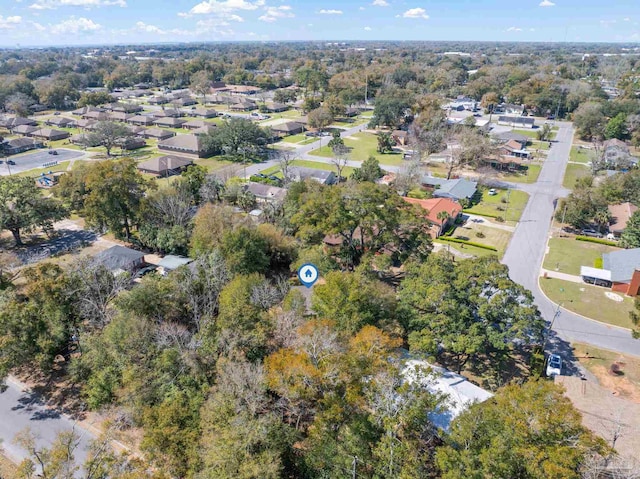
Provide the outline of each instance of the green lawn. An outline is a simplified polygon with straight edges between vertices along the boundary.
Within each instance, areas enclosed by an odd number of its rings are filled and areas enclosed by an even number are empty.
[[[480,223],[469,222],[462,227],[457,227],[452,236],[452,237],[466,240],[494,247],[498,250],[498,252],[491,252],[502,258],[512,236],[512,232]],[[481,236],[477,236],[479,232]]]
[[[504,173],[504,180],[506,181],[518,183],[535,183],[537,180],[541,170],[541,165],[537,164],[529,164],[528,168],[525,172],[521,173]]]
[[[402,153],[396,153],[382,154],[377,152],[377,138],[376,134],[360,132],[350,137],[344,139],[345,145],[351,149],[349,156],[351,160],[358,161],[364,161],[370,156],[377,158],[381,165],[393,165],[397,166],[403,164]],[[320,156],[328,158],[333,157],[332,149],[325,145],[321,148],[310,151],[310,155]],[[330,139],[323,139],[323,143],[327,143]]]
[[[580,163],[587,164],[591,162],[590,154],[590,150],[573,145],[570,152],[570,161]]]
[[[594,263],[596,259],[601,258],[602,254],[618,250],[619,248],[567,238],[551,238],[549,241],[549,251],[545,257],[543,267],[548,270],[557,271],[568,274],[579,275],[581,266],[585,266],[594,267]]]
[[[549,144],[548,142],[534,140],[530,142],[529,149],[534,151],[536,150],[547,151],[550,149]]]
[[[537,139],[537,132],[539,131],[539,127],[534,129],[517,129],[511,130],[515,133],[521,134],[533,139]],[[557,132],[552,129],[552,131],[549,137],[550,140],[554,140],[556,136]]]
[[[70,161],[66,161],[54,166],[43,168],[32,169],[16,174],[16,176],[27,177],[35,177],[39,176],[43,173],[55,172],[66,171]]]
[[[529,199],[529,195],[525,192],[517,190],[497,190],[499,194],[492,196],[488,194],[489,189],[485,189],[482,193],[482,198],[480,202],[469,209],[464,211],[472,214],[501,216],[508,221],[519,221],[523,211]],[[503,203],[502,200],[508,197],[508,203]]]
[[[330,164],[323,163],[306,160],[295,160],[290,164],[293,166],[305,167],[310,168],[327,171],[331,171],[335,172],[337,171],[335,166]],[[261,171],[262,174],[269,175],[274,175],[279,176],[278,174],[280,171],[280,167],[276,165]],[[354,168],[348,166],[343,169],[342,174],[343,177],[349,177],[354,172]]]
[[[472,255],[476,257],[481,257],[493,255],[497,255],[497,253],[493,251],[469,245],[459,243],[449,242],[440,239],[436,239],[433,243],[439,243],[451,248],[455,249],[463,253]],[[480,243],[480,240],[476,241]]]
[[[611,290],[607,288],[598,287],[583,283],[576,283],[550,278],[540,278],[540,286],[544,293],[554,302],[560,304],[566,309],[596,320],[610,324],[627,328],[632,328],[632,323],[629,317],[629,313],[633,308],[633,299],[619,295],[623,297],[623,302],[617,302],[608,298],[605,294]]]
[[[303,133],[299,134],[284,137],[282,140],[283,142],[292,143],[298,143],[308,139]]]
[[[194,163],[203,167],[207,168],[208,172],[212,172],[220,169],[234,164],[233,162],[227,161],[222,160],[214,158],[200,158],[194,160]]]
[[[580,178],[590,176],[592,171],[586,166],[579,164],[575,164],[569,163],[567,166],[563,182],[563,187],[570,189],[574,189],[576,181]]]

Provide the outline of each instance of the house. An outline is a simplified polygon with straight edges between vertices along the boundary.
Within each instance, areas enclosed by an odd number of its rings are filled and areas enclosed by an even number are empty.
[[[15,128],[22,125],[34,126],[38,126],[38,124],[35,120],[28,118],[18,117],[13,118],[5,118],[0,121],[0,127],[3,127],[11,131]]]
[[[470,199],[477,192],[477,182],[468,180],[461,178],[448,180],[443,178],[428,176],[423,176],[421,180],[422,184],[433,189],[433,196],[440,198],[449,198],[458,201],[464,199]]]
[[[502,155],[510,156],[514,156],[518,158],[529,158],[530,152],[523,148],[522,144],[516,140],[509,140],[500,146],[500,151]]]
[[[391,135],[392,140],[397,144],[395,145],[406,146],[408,143],[408,132],[403,130],[394,130],[391,134]]]
[[[497,156],[492,156],[485,158],[481,159],[481,163],[486,166],[489,166],[497,170],[517,171],[527,169],[527,167],[524,163],[524,159],[518,157],[506,155],[499,155]]]
[[[153,116],[157,118],[179,118],[183,116],[184,116],[183,112],[177,109],[164,109],[153,113]]]
[[[170,131],[157,128],[150,128],[141,133],[141,137],[149,139],[155,139],[160,141],[165,140],[174,136],[175,136],[175,133]]]
[[[148,100],[149,104],[154,105],[160,105],[169,103],[170,101],[167,97],[163,96],[153,96]]]
[[[174,255],[166,255],[158,264],[158,271],[161,275],[165,276],[172,271],[178,269],[179,267],[187,265],[193,262],[193,259],[186,257]]]
[[[105,121],[109,120],[109,114],[106,112],[102,111],[98,111],[92,110],[82,115],[83,120],[84,119],[88,119],[98,121]]]
[[[638,210],[638,207],[628,202],[626,202],[621,204],[608,206],[608,210],[611,216],[609,230],[614,236],[619,238],[624,231],[629,220],[633,213]]]
[[[274,103],[269,103],[264,106],[264,110],[267,112],[272,113],[276,113],[285,111],[289,109],[288,105],[282,103],[272,102]]]
[[[192,98],[187,96],[183,97],[182,97],[171,100],[171,104],[177,106],[184,107],[194,105],[198,102]]]
[[[209,124],[205,126],[204,127],[193,130],[191,130],[191,133],[195,135],[208,135],[212,134],[216,130],[217,126],[212,124]]]
[[[360,110],[357,108],[352,107],[348,107],[345,111],[344,116],[347,118],[352,118],[357,116],[360,114]]]
[[[80,128],[81,129],[88,129],[96,124],[96,120],[84,119],[79,119],[77,120],[76,121],[76,127]]]
[[[303,133],[305,128],[303,124],[296,122],[291,121],[283,123],[277,125],[271,126],[271,130],[278,136],[282,137],[292,135]]]
[[[288,191],[286,189],[270,185],[255,182],[251,182],[247,185],[246,190],[253,194],[258,202],[274,202],[278,203],[284,201]]]
[[[229,106],[231,110],[240,111],[249,111],[257,108],[257,106],[255,103],[247,101],[240,101],[242,102],[235,103]]]
[[[135,136],[144,137],[143,135],[146,130],[144,127],[130,125],[132,126],[127,126],[127,128],[131,133],[131,134]]]
[[[214,118],[218,115],[217,114],[216,110],[213,109],[197,108],[190,112],[190,115],[193,116],[203,118]]]
[[[617,139],[611,139],[603,142],[603,153],[602,160],[608,168],[615,169],[627,169],[632,166],[637,166],[639,159],[631,155],[630,150],[626,143]]]
[[[60,116],[54,116],[45,122],[47,125],[54,126],[61,128],[71,128],[75,126],[76,120]]]
[[[161,156],[163,157],[154,158],[138,164],[137,168],[142,172],[162,177],[166,177],[179,174],[189,166],[193,164],[193,160],[189,158],[185,158],[177,156]]]
[[[433,198],[424,200],[405,197],[403,199],[409,203],[417,205],[423,208],[427,212],[425,218],[431,226],[430,233],[433,238],[437,238],[443,234],[450,226],[454,224],[456,220],[462,211],[460,204],[448,198]]]
[[[135,116],[130,117],[125,121],[128,123],[132,125],[141,126],[148,126],[153,125],[154,119],[153,117],[144,115],[137,115]]]
[[[183,135],[178,135],[162,141],[158,143],[158,148],[161,150],[173,152],[183,155],[192,155],[200,158],[207,157],[208,153],[204,147],[204,141],[202,140],[200,135],[188,134]]]
[[[498,111],[493,110],[496,113],[503,113],[508,116],[522,116],[525,112],[525,106],[523,105],[505,103],[498,106]]]
[[[126,272],[132,272],[144,265],[144,254],[138,251],[125,247],[119,245],[115,245],[108,249],[101,252],[94,256],[95,261],[103,265],[113,273]]]
[[[503,132],[491,135],[494,140],[500,143],[505,143],[512,140],[517,141],[520,145],[521,149],[524,149],[531,139],[525,135],[511,131],[506,131],[508,132]]]
[[[314,168],[299,167],[292,168],[292,177],[297,181],[303,181],[307,179],[313,180],[325,185],[330,185],[336,183],[336,177],[334,172],[330,171],[314,169]]]
[[[498,125],[505,125],[520,128],[524,128],[533,129],[535,125],[535,120],[534,118],[518,116],[508,116],[504,115],[498,117]]]
[[[182,127],[188,130],[194,130],[205,127],[212,124],[206,122],[203,120],[191,120],[184,123],[183,122]]]
[[[230,95],[237,95],[242,96],[253,95],[258,93],[262,91],[261,88],[253,86],[245,85],[225,85],[226,90],[232,94]]]
[[[182,119],[178,118],[170,117],[164,118],[157,118],[153,123],[157,126],[171,128],[180,128],[186,121]]]
[[[72,111],[71,114],[75,116],[79,116],[82,117],[88,113],[93,112],[102,112],[106,111],[102,108],[90,106],[86,106]]]
[[[640,291],[640,248],[629,249],[616,251],[602,255],[603,268],[596,268],[589,266],[582,266],[580,273],[583,281],[600,286],[610,287],[612,291],[622,293],[628,296],[637,296]]]
[[[143,111],[142,106],[130,103],[114,103],[110,104],[104,105],[104,109],[114,112],[131,114],[136,113]]]
[[[7,140],[3,143],[3,150],[6,155],[11,155],[20,153],[34,149],[40,148],[44,148],[44,143],[40,140],[32,138],[24,138],[18,138]]]
[[[133,115],[124,112],[120,112],[114,111],[108,114],[109,120],[114,121],[123,122],[127,122],[125,121]]]
[[[146,143],[143,138],[135,137],[131,137],[122,140],[118,142],[118,146],[123,150],[127,150],[128,151],[145,147]]]
[[[28,135],[32,137],[50,141],[55,141],[65,139],[69,137],[70,133],[66,131],[58,130],[50,128],[41,128],[41,129],[34,131]]]
[[[38,130],[39,128],[35,126],[27,125],[20,125],[12,129],[12,133],[27,136],[31,133]]]

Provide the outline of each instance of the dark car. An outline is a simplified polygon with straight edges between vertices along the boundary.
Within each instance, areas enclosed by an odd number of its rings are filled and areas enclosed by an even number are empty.
[[[7,160],[7,164],[10,165],[15,165],[16,163],[12,160]]]
[[[272,175],[271,174],[268,178],[268,179],[279,182],[282,180],[276,176]]]
[[[555,115],[551,114],[553,115],[547,115],[546,119],[549,120],[555,120]]]
[[[583,229],[581,232],[582,235],[591,237],[600,238],[603,236],[601,233],[596,230],[592,229]]]
[[[148,274],[156,271],[157,267],[156,265],[151,265],[146,267],[142,268],[136,272],[134,278],[140,278]]]

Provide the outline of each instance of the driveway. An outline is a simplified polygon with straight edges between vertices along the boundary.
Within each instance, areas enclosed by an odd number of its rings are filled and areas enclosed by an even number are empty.
[[[0,176],[5,176],[10,174],[16,174],[33,169],[42,168],[44,164],[56,161],[60,163],[85,156],[86,152],[69,149],[57,148],[58,155],[50,155],[48,149],[37,150],[32,152],[6,158],[2,165],[0,165]],[[8,165],[7,162],[9,160],[15,161],[16,165]]]
[[[530,198],[503,258],[502,262],[508,266],[512,279],[532,291],[536,303],[546,321],[553,322],[553,329],[551,341],[555,349],[565,353],[569,351],[568,342],[583,342],[598,347],[627,354],[640,355],[640,341],[633,339],[630,331],[591,320],[560,308],[545,297],[541,291],[538,282],[557,199],[568,193],[561,185],[568,160],[574,132],[571,123],[557,123],[560,128],[555,141],[542,168],[538,181],[526,188]],[[559,314],[554,321],[557,310]]]

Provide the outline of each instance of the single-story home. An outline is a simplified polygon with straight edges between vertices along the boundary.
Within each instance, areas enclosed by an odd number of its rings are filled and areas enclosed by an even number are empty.
[[[295,167],[291,169],[293,178],[297,181],[302,181],[308,179],[316,181],[322,184],[329,185],[336,183],[336,177],[334,172],[325,170],[320,170],[312,168],[302,167]]]
[[[142,115],[137,115],[127,119],[126,122],[132,125],[141,126],[148,126],[153,125],[154,121],[154,118],[150,116]]]
[[[131,114],[123,112],[113,111],[107,115],[109,115],[109,120],[113,121],[126,122],[126,120],[132,116]]]
[[[531,139],[525,135],[516,132],[509,131],[498,133],[491,135],[494,140],[501,143],[505,143],[511,140],[513,140],[519,143],[521,149],[524,149]]]
[[[35,126],[27,125],[21,125],[17,126],[12,129],[12,133],[27,136],[31,133],[38,130],[39,128]]]
[[[58,130],[50,128],[41,128],[41,129],[31,132],[29,136],[42,139],[51,141],[55,141],[65,139],[69,137],[70,133],[66,131]]]
[[[345,111],[344,117],[351,118],[355,117],[360,114],[360,110],[358,108],[352,107],[348,107]]]
[[[186,265],[190,264],[193,260],[193,259],[186,257],[174,255],[166,255],[158,264],[158,271],[161,275],[165,276],[172,271]]]
[[[76,120],[60,116],[54,116],[45,122],[47,125],[60,127],[61,128],[70,128],[76,125]]]
[[[183,116],[184,116],[183,112],[177,109],[162,109],[164,110],[157,111],[153,113],[153,116],[157,118],[179,118]]]
[[[485,165],[493,168],[499,170],[515,171],[522,170],[527,168],[524,163],[524,159],[513,156],[503,155],[493,156],[481,159],[481,163]]]
[[[448,198],[433,198],[425,200],[405,197],[403,199],[409,203],[417,205],[423,208],[427,213],[425,218],[431,226],[430,233],[433,238],[437,238],[445,232],[456,220],[462,211],[461,205],[455,201]],[[443,218],[442,212],[446,212],[446,218]]]
[[[44,143],[38,139],[22,137],[23,138],[17,138],[6,140],[3,144],[3,149],[5,154],[10,155],[16,154],[35,149],[44,147]]]
[[[264,110],[270,113],[276,113],[285,111],[289,109],[289,106],[283,103],[280,103],[274,102],[272,103],[268,103],[264,106]]]
[[[232,94],[230,95],[253,95],[258,93],[262,91],[260,87],[245,85],[225,85],[226,90]]]
[[[116,112],[131,114],[143,111],[143,107],[139,105],[130,103],[123,103],[117,102],[105,105],[104,104],[104,108],[109,111]]]
[[[298,134],[304,132],[304,125],[300,123],[291,121],[271,126],[271,129],[276,135],[281,136],[286,136]]]
[[[640,291],[640,248],[634,248],[606,253],[602,255],[603,268],[596,268],[589,266],[582,266],[580,274],[585,282],[606,287],[610,287],[613,291],[623,293],[628,296],[637,296]]]
[[[164,118],[158,118],[153,122],[156,126],[172,128],[180,128],[186,121],[182,119],[178,118],[170,117]]]
[[[512,156],[520,158],[529,158],[530,152],[523,147],[521,143],[515,140],[508,140],[507,142],[500,146],[500,150],[503,155]]]
[[[128,151],[145,147],[146,143],[143,138],[135,137],[131,137],[120,141],[118,145],[122,150],[128,150]]]
[[[198,102],[192,98],[187,96],[178,98],[170,100],[172,104],[175,105],[183,107],[194,105]]]
[[[167,97],[161,96],[153,96],[148,100],[149,104],[156,105],[160,105],[169,103],[170,101]]]
[[[142,137],[149,139],[156,139],[160,141],[165,140],[174,136],[175,136],[175,133],[170,131],[157,128],[150,128],[140,133]]]
[[[395,130],[391,133],[391,137],[394,142],[398,145],[402,146],[406,146],[408,143],[408,132],[403,130]]]
[[[78,119],[76,122],[76,127],[83,129],[87,129],[96,124],[96,120],[84,119]]]
[[[477,192],[477,182],[461,178],[448,180],[443,178],[428,176],[423,176],[420,183],[433,189],[433,196],[440,198],[449,198],[454,200],[469,199]]]
[[[99,121],[105,121],[109,120],[109,115],[107,112],[101,111],[92,110],[82,115],[82,119],[87,119]]]
[[[182,127],[188,130],[194,130],[205,127],[206,126],[211,125],[212,124],[202,120],[193,119],[182,124]]]
[[[144,265],[144,254],[138,251],[119,245],[115,245],[108,249],[96,254],[94,258],[97,262],[102,264],[107,268],[114,273],[123,272],[132,272]]]
[[[270,185],[250,181],[246,188],[246,190],[253,194],[258,202],[283,202],[287,194],[287,190],[286,189]]]
[[[626,202],[625,203],[614,205],[609,205],[608,210],[611,216],[611,222],[610,220],[609,230],[614,236],[619,237],[624,231],[630,218],[639,208],[632,203]]]
[[[158,148],[161,150],[173,152],[183,155],[192,155],[200,158],[208,156],[207,152],[204,148],[204,143],[200,135],[188,134],[183,135],[178,135],[162,141],[158,143]]]
[[[5,118],[0,121],[0,127],[3,127],[11,131],[15,128],[22,125],[37,126],[38,124],[36,121],[30,118],[18,117],[12,118]]]
[[[85,106],[72,111],[71,114],[75,116],[83,116],[90,112],[102,112],[106,111],[102,108],[95,107],[91,106]]]
[[[613,169],[627,169],[632,166],[636,166],[639,160],[630,153],[629,146],[623,141],[616,139],[611,139],[603,142],[603,160],[606,166]]]
[[[216,110],[212,109],[200,108],[196,108],[190,112],[191,117],[192,116],[204,118],[214,118],[218,115],[217,114]]]
[[[189,166],[193,164],[193,159],[170,155],[151,159],[141,163],[137,167],[141,172],[155,175],[161,177],[166,177],[179,174]]]
[[[216,129],[216,125],[209,124],[205,126],[194,130],[191,130],[191,133],[197,135],[208,135],[213,133]]]
[[[246,101],[242,101],[237,103],[232,104],[229,108],[232,110],[239,111],[249,111],[257,108],[257,106],[255,103]]]
[[[535,125],[535,120],[534,118],[519,116],[508,116],[504,115],[498,117],[498,125],[506,125],[514,127],[523,128],[527,128],[532,129]]]

